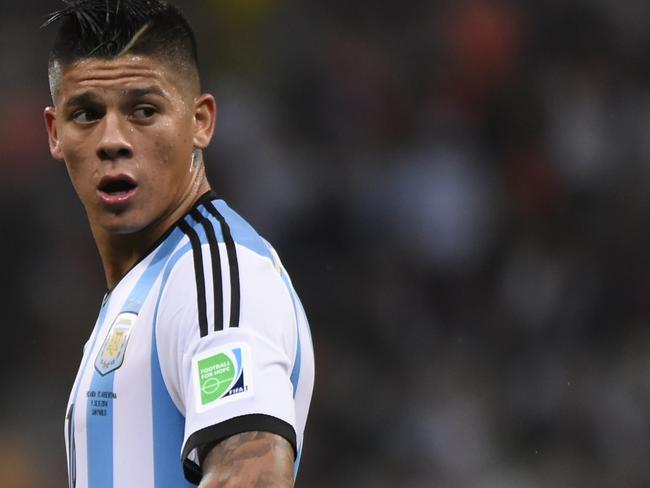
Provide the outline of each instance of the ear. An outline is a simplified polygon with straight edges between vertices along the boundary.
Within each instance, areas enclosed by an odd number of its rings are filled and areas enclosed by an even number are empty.
[[[194,147],[201,149],[205,149],[209,144],[215,130],[217,111],[217,106],[215,98],[209,94],[202,94],[195,100],[194,121],[194,132],[193,143]]]
[[[63,154],[58,136],[58,132],[56,126],[56,111],[54,107],[49,106],[44,111],[44,118],[46,127],[48,134],[49,145],[51,154],[54,159],[62,161],[63,159]]]

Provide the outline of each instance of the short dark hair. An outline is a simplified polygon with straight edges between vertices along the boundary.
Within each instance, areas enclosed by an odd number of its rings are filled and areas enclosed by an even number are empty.
[[[86,58],[112,59],[127,53],[150,56],[170,62],[176,66],[189,71],[198,80],[198,56],[195,36],[188,22],[178,8],[162,0],[64,0],[65,7],[51,14],[42,27],[61,21],[51,50],[48,63],[50,82],[53,98],[61,68]]]

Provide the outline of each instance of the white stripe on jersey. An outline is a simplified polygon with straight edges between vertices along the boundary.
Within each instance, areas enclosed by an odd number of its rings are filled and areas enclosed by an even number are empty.
[[[191,486],[186,476],[196,484],[200,478],[196,448],[229,435],[248,430],[264,430],[278,433],[293,441],[299,455],[313,384],[313,350],[307,322],[290,280],[271,249],[248,224],[221,201],[211,201],[212,195],[203,197],[179,227],[175,226],[154,251],[137,264],[118,284],[103,307],[84,354],[68,406],[73,418],[66,422],[66,446],[68,454],[71,486],[101,488],[132,486],[155,488]],[[212,257],[221,261],[215,265],[221,276],[213,276]],[[132,320],[124,312],[137,313],[137,319]],[[181,449],[185,448],[186,457],[181,459]]]

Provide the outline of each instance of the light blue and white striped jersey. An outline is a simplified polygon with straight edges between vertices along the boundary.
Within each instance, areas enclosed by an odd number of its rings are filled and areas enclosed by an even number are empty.
[[[281,434],[295,447],[297,472],[314,377],[314,360],[310,333],[305,314],[288,276],[272,247],[222,201],[209,192],[163,237],[155,249],[130,270],[105,299],[91,336],[84,349],[82,361],[68,404],[65,430],[70,486],[78,488],[177,488],[199,484],[201,476],[200,459],[204,448],[237,433],[256,430]]]

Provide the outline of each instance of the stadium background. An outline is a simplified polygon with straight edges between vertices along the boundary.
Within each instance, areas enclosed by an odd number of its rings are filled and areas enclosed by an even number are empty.
[[[317,356],[317,382],[298,487],[582,488],[650,487],[650,253],[650,4],[646,0],[522,1],[479,0],[383,2],[364,0],[218,0],[179,2],[197,30],[206,89],[215,93],[221,108],[218,131],[206,158],[214,187],[277,246],[311,317]],[[60,165],[49,158],[41,114],[48,100],[45,66],[51,32],[38,31],[45,14],[59,6],[52,0],[25,0],[0,6],[0,249],[2,254],[0,384],[0,476],[3,488],[64,487],[63,415],[67,396],[104,290],[99,260],[80,206]]]

